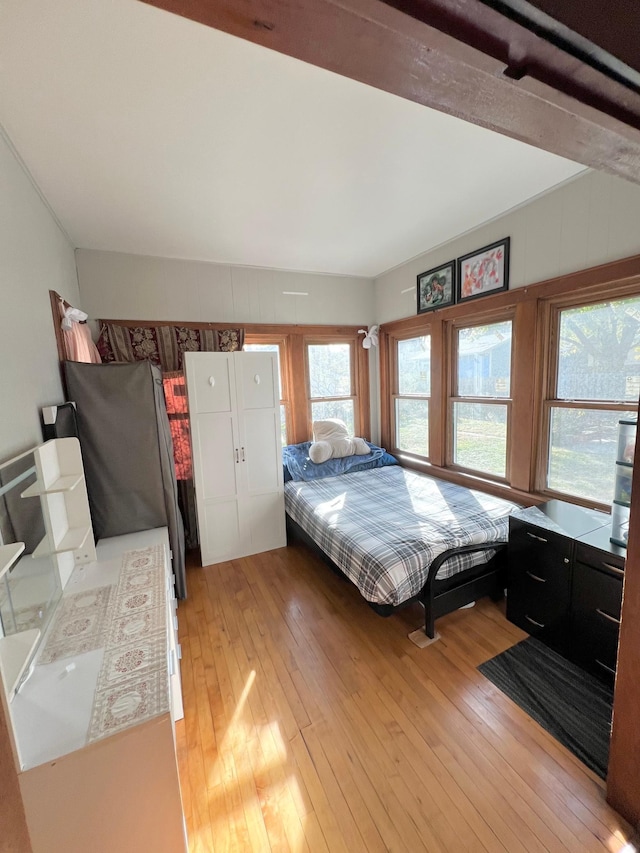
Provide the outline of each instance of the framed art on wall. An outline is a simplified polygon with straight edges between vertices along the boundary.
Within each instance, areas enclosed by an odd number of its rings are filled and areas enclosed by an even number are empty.
[[[461,302],[508,289],[509,279],[509,260],[510,236],[459,258],[457,262],[457,302]]]
[[[445,264],[422,273],[417,276],[417,310],[418,314],[453,304],[455,297],[455,278],[456,264],[453,260]]]

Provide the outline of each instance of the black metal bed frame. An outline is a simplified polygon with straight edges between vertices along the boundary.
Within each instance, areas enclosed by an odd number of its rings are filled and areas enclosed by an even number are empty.
[[[425,613],[425,633],[432,640],[435,636],[435,620],[489,594],[493,601],[498,601],[503,597],[506,577],[506,544],[502,543],[469,545],[447,550],[438,556],[431,564],[426,582],[421,591],[416,595],[398,605],[382,605],[364,600],[379,615],[388,617],[398,610],[412,603],[419,602],[423,605]],[[497,552],[487,563],[464,570],[443,581],[436,580],[437,572],[446,560],[459,554],[480,552],[495,549]],[[318,545],[300,525],[286,514],[287,536],[301,541],[306,545],[343,578],[353,583],[350,579]]]

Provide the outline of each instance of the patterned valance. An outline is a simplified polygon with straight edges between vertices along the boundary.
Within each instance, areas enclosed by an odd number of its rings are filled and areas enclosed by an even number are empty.
[[[173,325],[143,326],[125,325],[103,322],[97,344],[97,348],[104,363],[144,360],[149,360],[160,367],[164,373],[183,370],[183,352],[211,351],[230,352],[242,349],[244,338],[244,329],[232,329],[191,328]]]

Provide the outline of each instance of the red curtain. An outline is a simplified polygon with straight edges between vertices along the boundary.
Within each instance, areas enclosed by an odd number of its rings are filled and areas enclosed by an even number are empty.
[[[173,443],[176,474],[178,480],[189,480],[193,477],[190,437],[190,427],[185,379],[182,371],[163,374],[163,380],[164,390]]]

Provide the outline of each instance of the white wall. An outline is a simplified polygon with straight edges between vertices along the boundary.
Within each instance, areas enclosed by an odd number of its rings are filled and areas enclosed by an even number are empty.
[[[169,259],[100,251],[77,249],[76,258],[83,309],[93,318],[226,322],[273,324],[337,324],[369,326],[374,320],[374,295],[372,279],[293,272],[194,261]],[[370,398],[375,401],[378,394],[377,352],[370,355]],[[380,436],[376,405],[372,409],[371,437],[375,442]],[[283,291],[307,292],[308,296],[285,295]]]
[[[376,314],[379,323],[416,315],[416,276],[426,270],[507,236],[511,236],[510,289],[520,287],[640,253],[640,187],[601,173],[590,172],[503,216],[378,277],[375,282]],[[400,292],[411,287],[406,294]]]
[[[100,251],[77,249],[76,256],[80,290],[84,309],[94,318],[256,323],[313,324],[370,324],[374,316],[373,281],[365,278],[289,272],[195,261],[168,259]],[[306,291],[309,296],[287,296],[282,291]]]
[[[41,406],[63,401],[63,397],[48,289],[56,290],[74,305],[80,304],[73,250],[4,137],[0,133],[0,293],[3,299],[0,320],[0,460],[5,460],[16,453],[42,441],[39,412]]]

